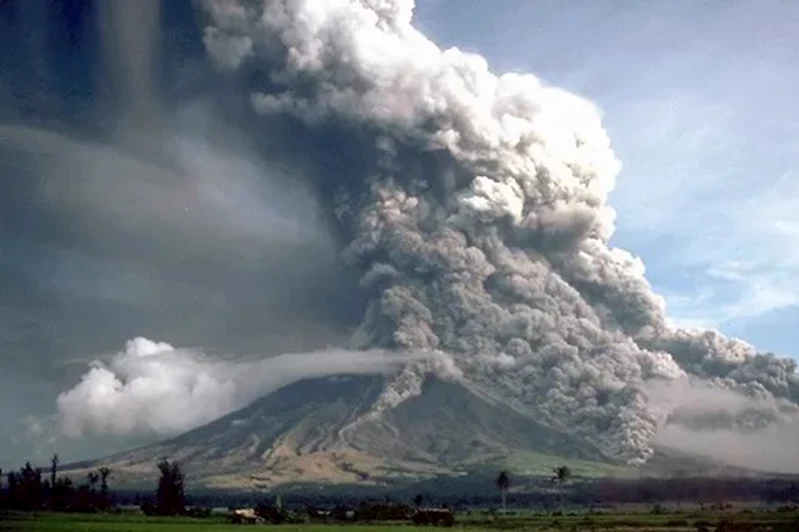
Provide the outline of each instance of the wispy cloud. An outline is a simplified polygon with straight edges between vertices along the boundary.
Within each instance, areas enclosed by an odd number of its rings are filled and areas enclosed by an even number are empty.
[[[646,189],[619,202],[621,233],[621,240],[630,240],[647,255],[648,263],[656,273],[655,282],[664,288],[672,312],[678,321],[720,327],[742,320],[751,320],[775,311],[788,311],[799,305],[799,213],[795,208],[799,193],[799,183],[789,171],[775,177],[765,172],[759,176],[760,182],[743,183],[743,176],[709,173],[695,181],[688,178],[679,180],[654,193],[655,200],[647,199]],[[635,215],[639,212],[638,204],[652,202],[643,211],[658,211],[648,217]],[[680,274],[693,277],[693,283],[680,280]]]
[[[641,98],[618,99],[606,94],[607,121],[615,146],[626,166],[613,199],[619,213],[617,243],[643,254],[656,287],[665,293],[672,314],[678,323],[719,327],[735,332],[736,324],[753,322],[775,312],[799,312],[799,183],[795,170],[799,165],[799,116],[785,87],[796,85],[799,54],[787,58],[776,42],[759,44],[761,55],[753,55],[751,50],[736,50],[722,20],[710,36],[715,46],[714,54],[698,48],[695,59],[683,53],[653,60],[645,76],[636,75],[633,81]],[[673,80],[671,88],[660,80]]]

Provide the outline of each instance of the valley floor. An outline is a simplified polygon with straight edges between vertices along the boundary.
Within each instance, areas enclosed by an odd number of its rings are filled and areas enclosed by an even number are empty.
[[[487,512],[473,512],[458,514],[456,527],[473,532],[495,530],[640,532],[767,532],[796,532],[799,528],[799,511],[736,510],[732,512],[669,512],[664,514],[615,512],[592,514],[575,512],[562,516],[526,511],[510,511],[505,515],[498,515]],[[135,513],[85,515],[42,513],[38,514],[0,514],[0,531],[41,532],[194,532],[219,532],[249,530],[252,526],[231,524],[226,517],[218,516],[206,519],[146,517]],[[251,525],[257,528],[265,527],[281,532],[385,532],[425,530],[431,531],[430,527],[416,527],[401,523],[350,524]]]

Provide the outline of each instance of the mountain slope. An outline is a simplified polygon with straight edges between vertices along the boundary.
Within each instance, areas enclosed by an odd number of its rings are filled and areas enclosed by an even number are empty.
[[[260,487],[295,482],[373,483],[461,472],[517,455],[539,453],[588,461],[605,462],[598,451],[537,423],[508,407],[480,397],[461,385],[432,378],[427,381],[421,394],[384,413],[379,419],[364,418],[383,389],[383,378],[358,376],[314,379],[296,382],[262,398],[245,408],[165,442],[108,457],[90,465],[107,465],[115,471],[115,476],[128,482],[153,481],[156,462],[162,458],[179,461],[189,480],[213,487]]]

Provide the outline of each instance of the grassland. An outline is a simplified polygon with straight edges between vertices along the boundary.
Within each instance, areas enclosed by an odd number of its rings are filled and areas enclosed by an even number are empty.
[[[595,513],[577,512],[562,516],[526,511],[517,511],[502,515],[486,512],[473,512],[458,514],[458,528],[474,532],[496,530],[564,531],[647,532],[695,532],[699,530],[717,531],[755,531],[794,532],[799,529],[799,512],[738,510],[721,512],[691,511],[657,514],[638,512],[615,512]],[[84,515],[43,513],[38,515],[24,514],[0,515],[0,531],[47,532],[187,532],[191,531],[214,532],[249,530],[251,526],[230,524],[223,515],[206,519],[147,517],[134,513]],[[333,525],[315,524],[287,525],[254,525],[258,529],[264,527],[282,532],[383,532],[427,530],[431,528],[419,528],[403,523]]]
[[[281,532],[346,532],[346,528],[354,528],[359,532],[389,532],[398,531],[409,532],[414,528],[404,525],[354,525],[350,526],[326,525],[233,525],[225,518],[196,519],[183,517],[171,518],[158,518],[133,515],[112,515],[108,514],[86,515],[76,515],[43,513],[38,515],[13,515],[4,520],[0,516],[0,531],[38,532],[195,532],[225,532],[249,530],[254,526],[258,529],[277,530]]]
[[[622,477],[630,468],[594,461],[574,459],[567,459],[551,454],[535,452],[518,452],[510,455],[501,465],[509,470],[525,476],[542,477],[551,476],[554,468],[563,465],[568,465],[574,475],[585,478],[596,478],[610,476]]]

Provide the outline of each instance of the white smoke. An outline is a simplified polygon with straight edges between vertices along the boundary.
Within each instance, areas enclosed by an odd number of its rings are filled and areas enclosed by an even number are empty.
[[[206,423],[245,406],[259,397],[291,382],[304,378],[343,374],[382,374],[411,359],[426,360],[441,357],[435,354],[413,354],[379,351],[353,351],[330,349],[316,352],[288,354],[254,361],[230,361],[212,357],[198,350],[175,348],[169,344],[138,337],[127,342],[125,350],[113,356],[107,362],[96,361],[75,387],[59,395],[57,402],[61,433],[74,439],[89,434],[130,435],[173,435]]]
[[[412,26],[413,0],[203,0],[207,20],[205,43],[209,54],[224,71],[253,68],[268,72],[268,80],[250,94],[253,108],[267,120],[296,120],[312,131],[333,131],[349,139],[360,158],[336,196],[336,214],[352,238],[343,255],[364,273],[363,284],[373,297],[357,337],[365,346],[450,351],[467,380],[553,426],[581,435],[611,456],[635,463],[652,454],[652,440],[670,412],[649,402],[646,383],[692,376],[766,400],[799,402],[799,385],[793,361],[759,353],[742,341],[728,339],[715,332],[678,330],[669,325],[662,298],[652,292],[639,259],[609,245],[615,213],[606,202],[620,169],[597,110],[586,100],[545,84],[532,75],[493,75],[483,57],[453,49],[441,50]],[[412,364],[386,390],[377,409],[416,394],[428,368]]]

